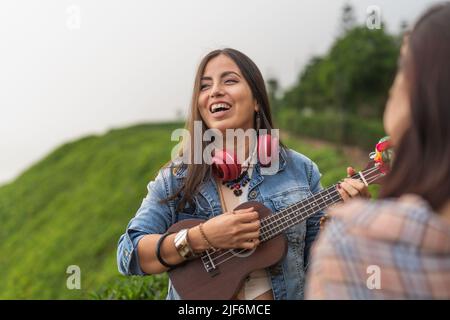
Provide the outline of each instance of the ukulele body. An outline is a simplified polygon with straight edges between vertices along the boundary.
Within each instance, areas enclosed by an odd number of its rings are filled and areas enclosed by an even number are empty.
[[[175,289],[182,299],[191,300],[225,300],[232,299],[238,292],[247,276],[253,271],[269,267],[281,261],[286,254],[287,250],[287,242],[283,233],[267,241],[261,242],[255,250],[246,250],[242,253],[238,253],[244,249],[237,249],[233,250],[234,257],[225,261],[225,256],[215,259],[212,265],[210,259],[206,256],[189,260],[173,269],[169,270],[169,277]],[[259,212],[259,220],[272,214],[271,210],[260,203],[255,201],[249,201],[241,204],[234,209],[237,210],[252,207]],[[205,221],[200,219],[185,219],[171,226],[168,231],[171,232],[176,232],[186,228],[193,227]],[[220,254],[227,253],[226,257],[231,257],[232,255],[227,249],[223,249]],[[206,264],[214,268],[208,267],[212,271],[207,271]],[[209,256],[212,257],[220,253],[218,252]]]

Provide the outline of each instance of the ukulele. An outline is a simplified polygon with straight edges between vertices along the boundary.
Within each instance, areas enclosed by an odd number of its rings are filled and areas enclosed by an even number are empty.
[[[171,282],[182,299],[195,300],[228,300],[235,296],[242,286],[245,279],[253,271],[269,267],[278,263],[285,257],[287,250],[287,241],[283,232],[291,227],[300,223],[316,213],[342,200],[335,184],[316,193],[275,213],[262,204],[256,201],[251,201],[240,204],[233,210],[238,210],[253,207],[259,213],[260,225],[260,244],[254,249],[211,249],[204,252],[198,257],[192,260],[188,260],[176,267],[168,271]],[[371,153],[371,159],[364,170],[350,177],[359,180],[367,186],[371,184],[379,183],[389,170],[389,163],[392,155],[388,138],[383,138],[376,146],[375,152]],[[167,232],[177,232],[186,228],[191,228],[203,222],[203,219],[185,219],[171,226]]]

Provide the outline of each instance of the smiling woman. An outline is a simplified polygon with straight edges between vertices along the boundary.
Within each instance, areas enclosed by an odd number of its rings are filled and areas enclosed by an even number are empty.
[[[204,74],[201,78],[201,88],[198,100],[198,108],[201,115],[206,124],[210,128],[216,128],[223,132],[227,128],[241,128],[246,130],[254,127],[254,114],[259,111],[258,104],[252,93],[249,84],[242,78],[238,67],[231,58],[225,55],[218,55],[210,60],[205,69]],[[253,109],[248,107],[252,105],[256,106]]]
[[[141,275],[168,272],[172,280],[175,273],[186,279],[193,279],[199,274],[185,271],[186,262],[203,263],[206,269],[201,269],[203,280],[185,290],[175,283],[169,282],[168,299],[190,298],[192,292],[196,292],[196,297],[209,298],[224,297],[238,299],[302,299],[309,249],[317,234],[322,212],[311,212],[308,218],[289,225],[278,238],[267,241],[263,238],[272,228],[264,218],[270,218],[273,212],[282,211],[305,198],[322,190],[319,171],[316,165],[305,156],[287,148],[280,142],[278,148],[268,148],[269,142],[279,141],[270,136],[260,134],[261,130],[273,130],[272,116],[263,77],[254,62],[244,54],[234,49],[214,50],[204,57],[196,74],[189,118],[185,125],[191,137],[202,137],[194,132],[196,125],[200,123],[203,131],[213,129],[220,132],[256,129],[258,141],[254,146],[246,139],[241,145],[232,143],[234,150],[215,150],[215,157],[221,154],[236,162],[231,170],[233,164],[223,163],[223,170],[230,170],[234,174],[218,175],[216,164],[196,163],[194,151],[189,155],[191,162],[183,163],[183,150],[197,150],[194,145],[201,144],[202,155],[206,147],[206,141],[185,140],[189,148],[181,148],[179,156],[161,169],[155,180],[148,184],[149,193],[119,241],[118,262],[120,272],[127,275],[137,274]],[[346,178],[337,193],[337,197],[344,200],[360,194],[367,194],[367,189],[361,181]],[[265,150],[265,158],[280,157],[273,174],[264,174],[265,161],[261,161],[261,150]],[[217,273],[226,274],[227,267],[240,276],[226,277],[217,277]],[[247,264],[243,257],[255,256],[258,263]],[[215,283],[205,292],[200,292],[208,281]],[[235,264],[231,267],[226,256],[231,254]],[[224,133],[222,145],[228,145],[228,135]],[[269,260],[262,252],[271,251],[273,256]],[[243,149],[244,158],[240,159],[234,156]],[[186,223],[182,229],[173,230],[179,223]],[[220,269],[215,268],[215,262],[221,265]]]

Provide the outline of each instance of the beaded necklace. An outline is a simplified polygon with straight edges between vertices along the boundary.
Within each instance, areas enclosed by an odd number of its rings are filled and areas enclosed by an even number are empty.
[[[244,162],[242,166],[243,168],[245,165],[245,169],[236,179],[229,181],[224,181],[221,183],[231,189],[236,197],[239,197],[242,193],[242,188],[246,186],[250,180],[249,173],[248,175],[248,170],[251,164],[251,160],[257,150],[255,147],[255,149],[252,153]]]

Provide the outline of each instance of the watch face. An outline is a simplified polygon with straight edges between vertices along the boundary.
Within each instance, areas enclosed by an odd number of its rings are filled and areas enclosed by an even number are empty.
[[[182,230],[178,232],[175,238],[175,242],[178,243],[184,238],[187,236],[187,231],[189,230],[185,229],[182,229]]]
[[[179,231],[176,236],[175,239],[175,246],[178,252],[181,256],[185,258],[189,255],[190,251],[187,240],[187,233],[188,229],[184,229],[180,231]]]

